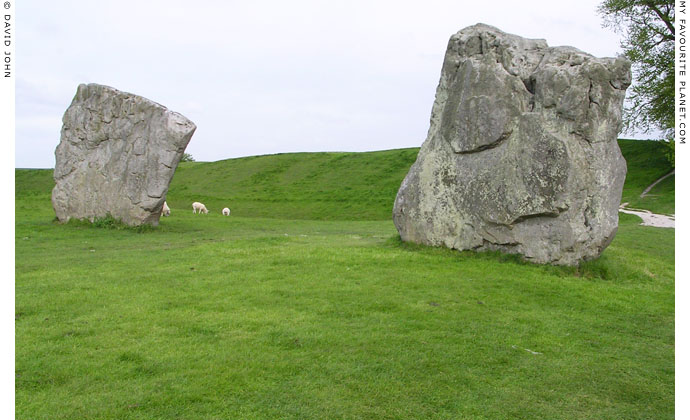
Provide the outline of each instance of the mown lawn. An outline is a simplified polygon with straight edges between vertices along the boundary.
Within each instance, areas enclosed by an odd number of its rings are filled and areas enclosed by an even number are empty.
[[[530,265],[508,256],[453,251],[401,244],[391,220],[305,220],[239,216],[242,201],[235,202],[232,216],[192,215],[190,204],[169,194],[173,214],[154,229],[99,228],[79,223],[55,224],[49,197],[50,183],[41,183],[46,173],[17,171],[16,211],[16,419],[255,419],[278,418],[383,419],[672,419],[674,415],[674,230],[639,226],[636,216],[622,215],[618,236],[600,259],[575,268]],[[297,200],[293,211],[304,213]]]

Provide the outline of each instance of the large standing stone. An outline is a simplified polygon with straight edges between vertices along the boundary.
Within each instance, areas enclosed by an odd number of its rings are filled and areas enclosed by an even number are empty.
[[[151,224],[157,225],[169,185],[181,157],[196,128],[195,124],[180,114],[171,111],[161,105],[142,97],[97,84],[81,84],[71,104],[64,115],[60,142],[56,149],[55,185],[52,195],[52,201],[58,220],[65,222],[72,218],[92,220],[109,215],[129,225]]]
[[[617,141],[625,92],[631,81],[629,61],[621,58],[597,58],[571,47],[549,47],[544,40],[531,40],[504,33],[494,27],[479,24],[462,30],[450,38],[432,111],[430,129],[416,161],[401,185],[393,209],[394,222],[403,240],[461,250],[496,250],[520,254],[528,261],[569,265],[599,256],[615,235],[618,222],[618,211],[626,169]]]

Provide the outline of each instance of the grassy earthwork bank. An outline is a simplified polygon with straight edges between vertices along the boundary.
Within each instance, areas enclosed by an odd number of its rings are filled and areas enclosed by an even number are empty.
[[[674,230],[639,226],[638,217],[622,214],[618,234],[600,259],[572,268],[533,265],[493,253],[478,254],[402,244],[390,219],[392,202],[400,182],[416,156],[417,148],[369,153],[324,153],[277,155],[180,165],[167,196],[173,214],[154,229],[131,229],[102,221],[99,228],[82,222],[55,224],[50,199],[52,170],[16,170],[16,419],[267,419],[280,418],[379,419],[672,419],[674,415]],[[648,161],[628,159],[628,195],[656,174],[638,172]],[[191,201],[206,202],[210,215],[192,215]],[[643,146],[621,142],[624,155]],[[229,218],[219,213],[226,205],[233,211]]]
[[[650,185],[673,170],[664,153],[666,149],[663,143],[651,141],[619,140],[620,145],[628,166],[628,172],[621,202],[628,203],[627,207],[641,209],[646,209],[658,214],[675,214],[675,177],[671,176],[660,182],[641,199],[640,194]]]

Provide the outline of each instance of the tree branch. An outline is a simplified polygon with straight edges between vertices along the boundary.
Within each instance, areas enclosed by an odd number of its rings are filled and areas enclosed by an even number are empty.
[[[647,0],[642,2],[649,8],[662,20],[673,36],[674,41],[675,39],[675,29],[670,19],[669,14],[665,14],[661,12],[657,6],[653,4],[652,0]]]

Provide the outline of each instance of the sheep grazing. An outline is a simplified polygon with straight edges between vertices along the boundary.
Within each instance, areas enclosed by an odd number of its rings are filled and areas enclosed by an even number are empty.
[[[197,214],[197,210],[199,214],[203,213],[207,215],[208,211],[205,205],[199,202],[195,202],[192,204],[193,208],[193,213]]]
[[[167,204],[167,201],[164,201],[161,213],[162,216],[170,216],[170,209]]]
[[[229,216],[230,214],[230,209],[226,207],[227,208],[223,208],[222,213],[225,216]]]

